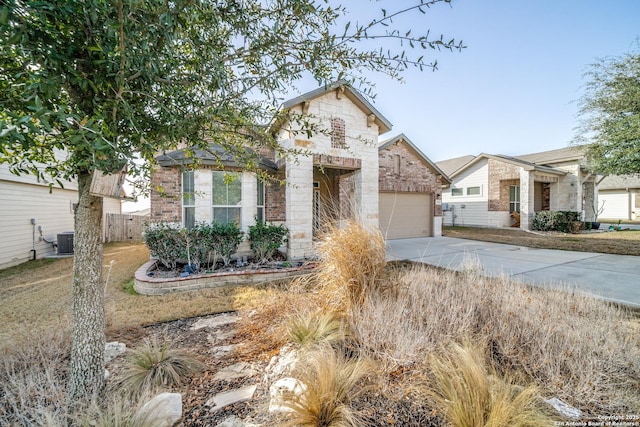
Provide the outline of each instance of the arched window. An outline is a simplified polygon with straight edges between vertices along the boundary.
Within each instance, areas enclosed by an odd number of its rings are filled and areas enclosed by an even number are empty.
[[[332,148],[346,148],[345,137],[345,121],[340,118],[331,118],[331,144]]]

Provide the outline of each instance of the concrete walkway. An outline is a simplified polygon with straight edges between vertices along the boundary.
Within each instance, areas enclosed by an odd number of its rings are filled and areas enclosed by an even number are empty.
[[[507,275],[530,284],[548,286],[560,286],[640,308],[640,257],[632,256],[541,249],[445,237],[389,240],[387,244],[387,260],[410,260],[457,270],[462,269],[471,262],[478,262],[485,273],[492,276]]]

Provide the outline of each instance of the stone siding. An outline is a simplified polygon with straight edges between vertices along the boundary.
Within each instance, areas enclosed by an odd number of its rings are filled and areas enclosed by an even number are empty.
[[[520,177],[520,167],[509,163],[500,161],[493,159],[488,159],[488,211],[509,211],[509,186],[518,184]]]
[[[415,192],[430,193],[434,195],[433,199],[435,204],[435,200],[442,196],[442,177],[431,168],[409,147],[405,144],[401,143],[392,144],[379,151],[379,191],[402,192]],[[441,216],[442,212],[441,205],[434,205],[434,216]]]

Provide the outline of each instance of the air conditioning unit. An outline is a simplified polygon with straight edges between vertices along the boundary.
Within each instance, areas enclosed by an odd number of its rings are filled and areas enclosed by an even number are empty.
[[[442,203],[442,211],[445,212],[449,210],[449,206],[448,203]]]
[[[66,233],[57,234],[57,246],[59,255],[69,255],[74,254],[74,232],[64,232]]]

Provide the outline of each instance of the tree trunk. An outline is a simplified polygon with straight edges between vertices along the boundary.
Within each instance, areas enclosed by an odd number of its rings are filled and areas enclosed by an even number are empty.
[[[74,221],[74,260],[72,294],[73,324],[71,362],[71,374],[67,401],[72,404],[83,398],[92,397],[101,390],[104,384],[105,318],[104,307],[104,292],[102,276],[103,253],[102,230],[103,201],[101,197],[96,197],[89,194],[92,176],[88,171],[78,175],[78,188],[79,198]]]

